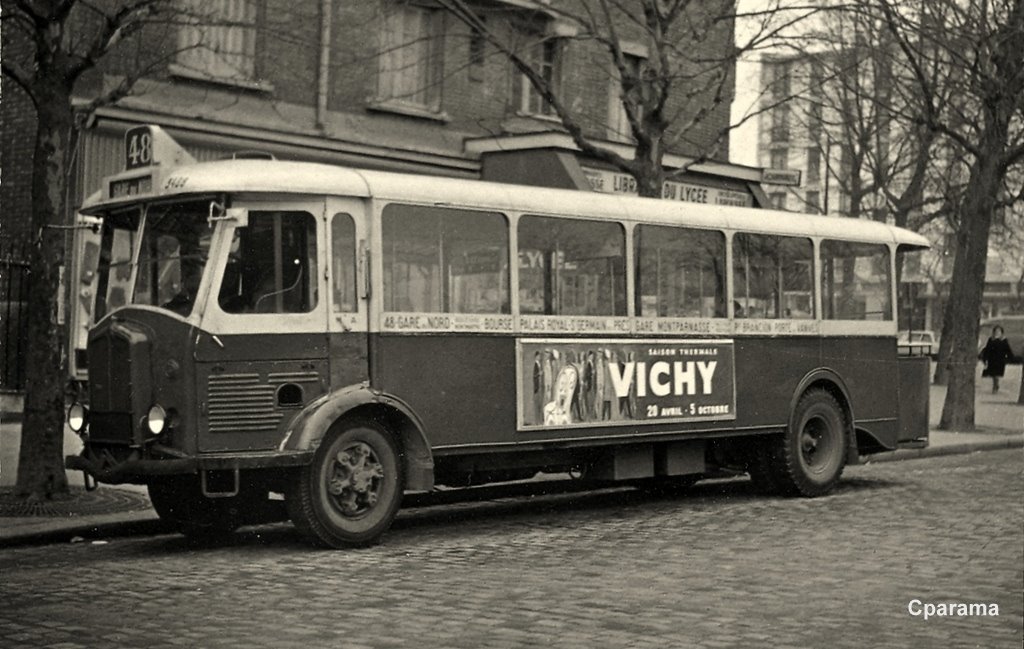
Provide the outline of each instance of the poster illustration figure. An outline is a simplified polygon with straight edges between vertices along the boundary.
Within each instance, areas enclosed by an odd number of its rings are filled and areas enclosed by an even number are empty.
[[[579,413],[580,408],[578,399],[579,373],[575,366],[569,365],[561,369],[556,380],[554,398],[544,408],[544,426],[561,426],[573,423],[579,416],[574,419],[574,412]]]

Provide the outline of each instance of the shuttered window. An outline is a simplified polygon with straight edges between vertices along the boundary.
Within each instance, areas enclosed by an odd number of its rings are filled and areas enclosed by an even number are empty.
[[[385,101],[436,111],[440,110],[443,42],[443,13],[422,7],[405,6],[394,8],[385,15],[381,35],[381,50],[378,56],[378,100]]]
[[[179,33],[179,52],[176,61],[179,67],[192,74],[215,80],[229,80],[250,81],[255,79],[256,27],[257,5],[256,0],[189,0],[187,4],[191,23],[182,27]]]

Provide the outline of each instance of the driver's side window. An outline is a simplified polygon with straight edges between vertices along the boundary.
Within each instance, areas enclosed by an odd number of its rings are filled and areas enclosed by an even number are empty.
[[[316,252],[316,221],[310,213],[297,211],[251,211],[247,226],[236,228],[233,239],[218,298],[219,305],[226,313],[307,313],[314,309],[318,301],[316,278],[317,257]]]

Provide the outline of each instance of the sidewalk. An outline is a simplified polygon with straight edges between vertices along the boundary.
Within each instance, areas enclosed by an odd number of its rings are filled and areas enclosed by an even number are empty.
[[[21,435],[20,424],[5,418],[0,424],[0,547],[19,545],[89,540],[136,534],[155,534],[169,531],[150,507],[145,487],[134,485],[102,485],[95,491],[85,492],[81,472],[68,472],[72,493],[70,499],[30,505],[15,505],[8,496],[16,478],[17,456]],[[963,433],[934,430],[940,417],[945,391],[945,387],[931,386],[930,443],[928,448],[900,450],[871,456],[865,459],[866,463],[907,460],[935,456],[1024,447],[1024,406],[1015,404],[1021,378],[1021,366],[1009,366],[999,394],[991,394],[991,383],[979,379],[976,400],[976,431]],[[65,454],[77,453],[82,446],[76,435],[65,430]]]

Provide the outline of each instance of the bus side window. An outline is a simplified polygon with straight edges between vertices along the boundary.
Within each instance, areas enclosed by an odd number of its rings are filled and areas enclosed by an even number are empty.
[[[733,239],[734,279],[734,317],[739,318],[764,319],[809,319],[814,317],[813,301],[813,244],[809,239],[756,234],[738,233]]]
[[[892,320],[891,277],[888,247],[878,244],[857,243],[826,240],[821,243],[822,282],[822,300],[823,318],[833,320]]]
[[[334,214],[331,224],[332,252],[331,266],[332,274],[333,308],[334,312],[357,312],[356,244],[355,227],[351,214],[343,213]]]
[[[726,317],[726,251],[724,234],[716,231],[664,226],[639,225],[635,235],[637,288],[636,295],[636,314],[645,317]]]
[[[382,211],[382,227],[384,306],[385,311],[465,313],[509,313],[508,224],[504,215],[499,213],[415,205],[389,204]]]
[[[621,316],[626,314],[625,232],[621,224],[617,223],[535,216],[522,216],[519,222],[519,300],[521,314]]]
[[[230,253],[218,298],[221,308],[228,313],[307,313],[314,309],[318,301],[316,279],[317,258],[316,247],[316,225],[314,217],[306,212],[251,212],[248,226],[235,229]]]

